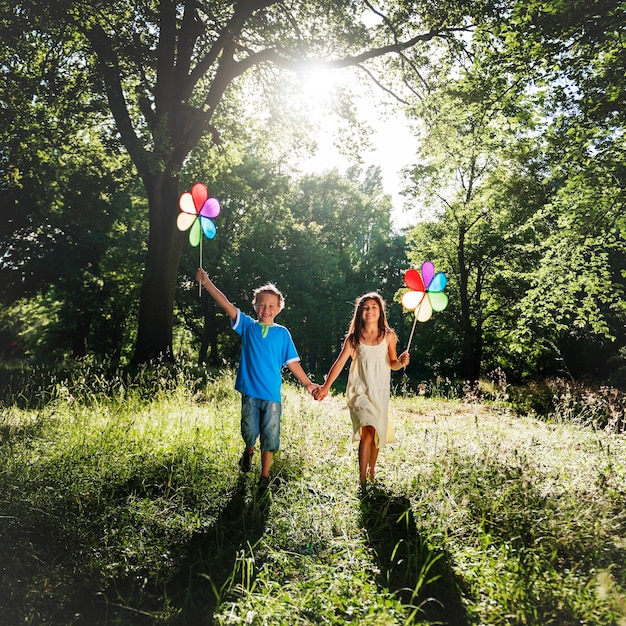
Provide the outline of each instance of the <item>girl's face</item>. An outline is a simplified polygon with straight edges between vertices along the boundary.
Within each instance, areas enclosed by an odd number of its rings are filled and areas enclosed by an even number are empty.
[[[269,326],[274,323],[274,319],[280,311],[280,304],[278,296],[275,294],[267,292],[262,292],[257,295],[256,300],[256,310],[259,321],[263,324]]]
[[[370,323],[374,322],[377,323],[380,317],[381,311],[378,302],[374,299],[368,299],[363,303],[362,310],[362,319],[364,323]]]

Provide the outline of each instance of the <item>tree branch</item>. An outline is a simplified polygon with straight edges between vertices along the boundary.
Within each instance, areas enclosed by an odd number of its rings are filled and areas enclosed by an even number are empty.
[[[358,65],[366,61],[392,53],[399,53],[412,47],[420,42],[425,42],[457,32],[462,32],[468,29],[460,28],[438,28],[416,36],[404,42],[398,42],[384,46],[371,49],[354,56],[347,56],[339,59],[323,61],[318,59],[291,59],[282,55],[274,48],[265,49],[250,55],[237,63],[238,68],[237,75],[241,75],[251,67],[264,63],[270,63],[283,69],[298,70],[305,69],[313,65],[329,69],[339,69]]]
[[[403,105],[407,106],[409,105],[408,101],[404,100],[397,94],[392,90],[384,86],[374,75],[369,69],[359,63],[356,67],[367,75],[372,82],[383,91],[387,93]]]
[[[184,83],[181,98],[185,101],[189,98],[195,86],[210,69],[220,56],[224,59],[225,50],[230,44],[234,43],[239,36],[246,21],[257,11],[269,7],[281,0],[260,0],[254,1],[249,0],[236,3],[235,10],[228,22],[221,30],[219,35],[208,52],[189,73]],[[236,72],[235,76],[240,75]]]
[[[100,25],[94,23],[91,27],[82,29],[97,55],[106,94],[112,114],[115,120],[117,128],[132,159],[138,169],[148,162],[148,153],[145,149],[140,139],[135,132],[130,116],[120,80],[122,73],[117,56],[110,44],[108,37]],[[140,175],[144,175],[148,173],[139,171]]]

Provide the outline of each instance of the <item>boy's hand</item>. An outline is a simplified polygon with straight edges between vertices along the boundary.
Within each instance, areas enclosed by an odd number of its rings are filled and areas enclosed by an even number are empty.
[[[196,273],[196,280],[202,285],[205,279],[208,279],[208,275],[203,268],[198,268],[197,272]]]
[[[316,394],[320,386],[318,384],[314,383],[310,383],[310,384],[306,386],[306,390],[316,399]]]

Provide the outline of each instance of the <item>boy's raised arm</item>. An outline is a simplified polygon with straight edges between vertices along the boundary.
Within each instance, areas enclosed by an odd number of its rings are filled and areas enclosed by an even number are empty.
[[[237,309],[210,279],[204,269],[198,268],[196,275],[196,279],[209,293],[220,307],[223,308],[232,321],[236,320],[237,315]]]

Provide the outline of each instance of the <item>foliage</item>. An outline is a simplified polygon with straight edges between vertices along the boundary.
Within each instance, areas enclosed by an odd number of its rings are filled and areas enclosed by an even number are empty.
[[[395,241],[391,228],[391,200],[383,191],[380,173],[375,167],[364,171],[354,168],[342,177],[334,170],[324,175],[304,177],[295,188],[289,202],[295,223],[294,229],[288,236],[289,250],[285,264],[281,269],[292,294],[297,296],[293,317],[285,316],[295,334],[302,333],[299,340],[312,357],[309,362],[314,371],[327,372],[334,359],[346,332],[355,299],[366,292],[378,290],[390,304],[394,291],[393,279],[398,276],[398,261],[403,262],[393,252]]]
[[[433,376],[473,380],[499,367],[515,380],[562,373],[618,381],[625,356],[625,238],[623,132],[623,3],[557,2],[391,2],[376,8],[358,2],[162,3],[116,1],[110,5],[66,2],[2,2],[0,94],[0,202],[7,218],[0,228],[1,354],[36,359],[103,358],[115,363],[161,356],[189,358],[199,344],[198,362],[233,363],[239,353],[227,321],[205,296],[199,304],[192,278],[197,263],[185,244],[174,225],[179,192],[200,178],[223,203],[219,240],[206,253],[207,266],[232,300],[245,307],[257,283],[274,279],[289,297],[283,317],[312,373],[326,370],[338,346],[356,295],[378,287],[390,305],[390,321],[404,343],[411,325],[393,300],[407,262],[404,237],[390,233],[389,208],[376,168],[306,177],[294,176],[295,161],[315,143],[315,128],[303,124],[294,100],[293,75],[310,70],[313,57],[327,68],[357,68],[376,82],[405,102],[426,143],[409,181],[408,201],[434,210],[408,235],[412,263],[430,259],[449,275],[450,308],[418,333],[410,375],[425,382]],[[346,145],[346,134],[358,139],[352,96],[345,87],[332,103],[347,119],[336,140],[347,154],[365,153],[367,143]]]
[[[0,163],[0,200],[5,218],[0,234],[3,252],[0,273],[3,287],[0,296],[5,307],[3,353],[8,356],[84,356],[88,351],[118,357],[134,331],[127,322],[136,307],[138,275],[141,267],[142,233],[148,225],[137,217],[137,191],[128,160],[108,131],[106,118],[93,99],[88,84],[69,62],[75,51],[72,41],[62,45],[55,37],[45,37],[35,30],[22,40],[6,34],[13,48],[2,48],[2,122],[0,129],[4,146]]]
[[[591,385],[558,378],[553,378],[537,383],[531,383],[512,392],[511,397],[512,404],[522,413],[534,413],[546,420],[578,424],[618,432],[626,432],[626,394],[624,389],[607,385]]]
[[[407,193],[419,200],[429,212],[409,236],[411,261],[418,265],[427,258],[448,275],[451,306],[440,317],[459,344],[457,374],[468,380],[477,380],[481,373],[486,349],[498,350],[511,327],[514,307],[524,294],[526,282],[518,279],[536,256],[534,233],[526,227],[526,221],[546,202],[537,167],[537,149],[528,138],[533,128],[532,115],[524,113],[530,108],[529,100],[516,84],[493,68],[485,67],[480,58],[462,69],[460,77],[443,86],[422,100],[413,115],[429,120],[424,131],[418,163],[410,169]],[[487,365],[494,367],[501,364],[496,361]]]
[[[286,306],[278,321],[289,328],[305,365],[310,372],[325,373],[334,359],[352,313],[352,304],[359,294],[378,289],[388,301],[390,311],[399,307],[392,301],[400,267],[404,266],[403,238],[392,233],[390,214],[390,198],[383,193],[380,173],[374,169],[363,171],[356,168],[344,176],[334,170],[321,174],[293,178],[281,173],[260,157],[243,157],[240,164],[220,173],[210,187],[216,195],[224,194],[224,210],[219,219],[220,241],[210,247],[205,256],[207,270],[223,292],[246,313],[253,314],[250,304],[252,291],[265,282],[274,282],[286,297]],[[203,319],[198,320],[197,285],[189,283],[197,265],[197,249],[183,259],[187,272],[178,300],[195,337],[211,336],[212,363],[217,364],[216,356],[234,363],[239,356],[238,344],[222,311],[216,311],[214,303],[204,293],[201,306],[205,314]],[[403,338],[402,321],[394,310],[392,315]],[[193,320],[203,322],[203,329]]]
[[[37,295],[24,295],[5,308],[2,321],[7,333],[3,348],[6,356],[17,358],[27,357],[36,361],[94,356],[102,360],[127,361],[136,329],[132,323],[137,310],[138,282],[142,254],[141,231],[147,227],[146,222],[137,218],[137,197],[118,190],[113,205],[106,203],[101,213],[109,213],[106,225],[76,223],[75,228],[65,224],[54,227],[59,241],[45,245],[46,252],[39,258],[25,256],[21,265],[22,271],[31,271],[34,264],[45,263],[45,269],[39,270],[48,282]],[[12,235],[17,239],[25,234],[18,231]]]
[[[205,376],[194,368],[174,369],[166,365],[130,375],[86,366],[64,373],[40,373],[38,384],[24,390],[31,402],[3,405],[0,417],[0,495],[5,525],[0,541],[3,564],[0,618],[4,623],[179,624],[215,623],[364,624],[446,623],[465,624],[580,623],[615,624],[626,618],[624,556],[624,440],[617,434],[560,420],[547,424],[528,416],[512,416],[505,405],[416,397],[392,397],[398,442],[381,452],[379,482],[362,491],[357,487],[356,456],[349,443],[349,421],[342,396],[333,396],[319,404],[291,385],[285,387],[282,446],[273,467],[277,479],[265,495],[254,484],[259,470],[241,476],[236,464],[240,451],[238,395],[233,391],[233,372]],[[37,389],[55,390],[44,397]]]
[[[411,236],[413,261],[429,256],[450,271],[452,304],[443,321],[455,320],[451,330],[463,344],[463,358],[457,369],[470,380],[494,367],[504,367],[511,376],[553,375],[561,368],[577,377],[592,371],[598,379],[617,375],[624,343],[624,217],[623,116],[613,102],[624,86],[617,74],[623,54],[620,44],[623,6],[609,1],[599,11],[589,3],[517,3],[505,22],[475,31],[469,56],[461,56],[454,70],[430,74],[426,90],[422,74],[412,74],[415,95],[408,110],[424,125],[421,159],[411,170],[407,192],[432,212]],[[592,350],[593,358],[580,357]],[[608,76],[614,83],[606,89]]]
[[[510,70],[520,77],[530,74],[543,93],[542,110],[546,121],[544,158],[547,182],[555,192],[531,225],[542,233],[540,262],[530,278],[530,289],[521,303],[517,336],[522,344],[531,344],[536,351],[552,354],[565,361],[566,370],[578,377],[583,367],[595,367],[598,379],[614,376],[616,362],[624,345],[623,310],[625,241],[624,236],[624,203],[623,110],[616,104],[625,86],[621,69],[624,52],[621,44],[624,14],[623,2],[608,2],[598,5],[586,2],[558,3],[530,2],[516,7],[509,20],[497,33]],[[596,356],[581,363],[580,355],[591,349]],[[543,300],[541,307],[535,306],[539,297]]]
[[[179,177],[186,160],[207,133],[217,146],[231,128],[222,125],[232,97],[236,100],[245,81],[260,88],[275,81],[278,69],[297,70],[317,59],[329,67],[366,66],[368,59],[401,52],[419,43],[422,48],[435,39],[457,42],[457,30],[466,30],[467,15],[477,19],[483,12],[483,2],[445,3],[434,13],[429,5],[390,3],[387,18],[370,29],[363,18],[378,12],[354,0],[288,3],[282,1],[161,3],[117,1],[109,6],[56,0],[48,3],[19,2],[6,10],[7,28],[32,33],[36,41],[32,48],[39,53],[48,38],[58,39],[67,51],[58,64],[68,68],[79,84],[90,86],[95,104],[107,103],[109,119],[143,183],[148,204],[150,226],[139,308],[134,362],[173,355],[173,315],[178,265],[184,239],[174,226]]]

